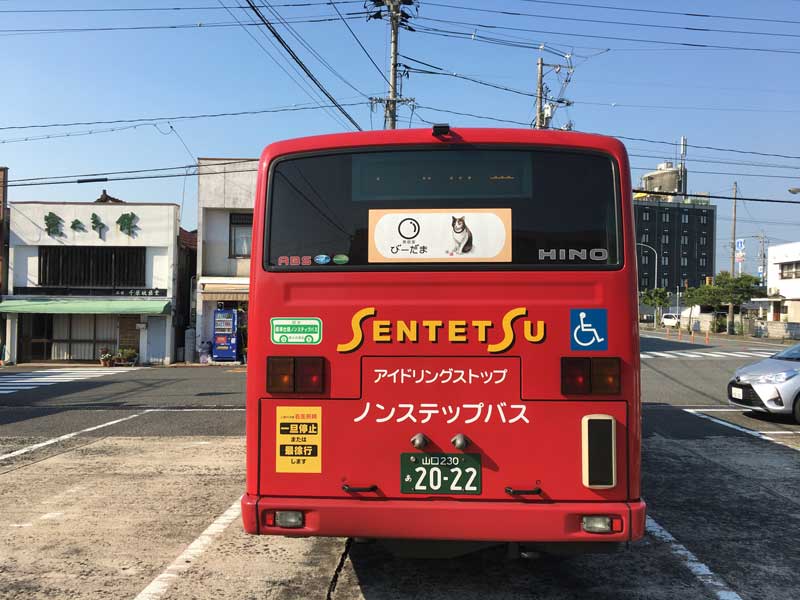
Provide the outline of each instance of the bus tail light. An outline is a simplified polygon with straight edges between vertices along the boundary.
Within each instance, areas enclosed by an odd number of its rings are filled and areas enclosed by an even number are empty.
[[[562,357],[561,372],[562,394],[568,395],[591,394],[591,358]]]
[[[267,392],[272,393],[291,393],[318,394],[324,392],[324,359],[320,357],[267,357]]]
[[[592,393],[599,394],[618,394],[620,391],[620,362],[619,358],[591,358],[591,381]]]
[[[582,417],[582,482],[585,487],[595,489],[608,489],[616,486],[616,421],[613,416],[601,414],[593,414]]]
[[[561,389],[563,395],[584,395],[593,394],[611,395],[620,393],[620,359],[616,357],[596,357],[592,358],[580,357],[561,357]]]

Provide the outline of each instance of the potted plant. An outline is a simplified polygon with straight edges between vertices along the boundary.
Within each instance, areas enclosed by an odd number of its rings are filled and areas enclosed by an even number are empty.
[[[101,348],[99,358],[101,366],[107,367],[111,366],[111,362],[113,357],[108,348]]]
[[[118,366],[134,366],[138,359],[138,352],[132,348],[121,348],[114,358],[114,364]]]

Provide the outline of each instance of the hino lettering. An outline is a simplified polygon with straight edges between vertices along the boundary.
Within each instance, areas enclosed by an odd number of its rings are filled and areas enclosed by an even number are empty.
[[[600,262],[606,262],[608,259],[608,250],[603,248],[595,248],[591,249],[551,249],[547,250],[543,249],[539,249],[539,260],[590,260]]]

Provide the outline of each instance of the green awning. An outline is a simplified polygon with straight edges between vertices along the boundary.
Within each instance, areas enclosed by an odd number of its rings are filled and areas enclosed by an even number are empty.
[[[145,314],[156,315],[169,313],[171,302],[163,300],[135,299],[114,300],[79,298],[44,298],[8,299],[0,302],[0,313],[37,313],[60,314]]]

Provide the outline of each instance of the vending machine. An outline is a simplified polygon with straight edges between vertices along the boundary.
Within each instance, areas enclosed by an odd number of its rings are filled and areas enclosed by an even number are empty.
[[[214,325],[212,349],[212,359],[215,361],[236,361],[238,356],[237,337],[237,311],[234,309],[216,309],[214,312]]]

